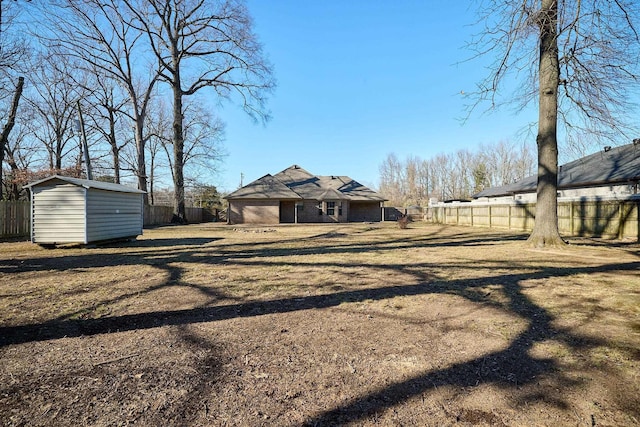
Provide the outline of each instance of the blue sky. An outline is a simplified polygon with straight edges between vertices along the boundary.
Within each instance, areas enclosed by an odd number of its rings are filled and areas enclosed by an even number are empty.
[[[471,92],[487,72],[484,66],[489,60],[464,62],[472,54],[463,47],[477,30],[469,26],[476,20],[468,2],[441,0],[417,1],[410,0],[390,1],[358,0],[340,1],[248,0],[248,6],[255,23],[255,29],[274,68],[278,86],[269,102],[272,120],[264,126],[253,122],[238,106],[227,104],[218,113],[226,125],[225,148],[227,155],[216,183],[220,189],[229,191],[238,188],[242,172],[246,184],[268,173],[274,174],[293,164],[298,164],[312,173],[320,175],[347,175],[366,185],[378,187],[378,165],[392,152],[402,159],[410,155],[426,158],[467,148],[473,150],[479,145],[518,139],[518,132],[538,117],[534,110],[515,115],[508,109],[486,115],[480,108],[464,123],[466,100],[460,92]]]

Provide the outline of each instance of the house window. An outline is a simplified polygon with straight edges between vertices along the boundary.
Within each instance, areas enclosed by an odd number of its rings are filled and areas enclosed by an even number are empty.
[[[343,215],[342,205],[341,201],[338,206],[338,215],[341,216]]]
[[[318,212],[318,216],[322,216],[323,214],[323,209],[322,202],[320,202],[320,204],[319,202],[317,206]]]
[[[327,215],[331,216],[335,215],[335,202],[327,202]]]

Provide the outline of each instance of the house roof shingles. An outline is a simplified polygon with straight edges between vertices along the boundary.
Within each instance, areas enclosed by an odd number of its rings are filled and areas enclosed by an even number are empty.
[[[301,197],[277,179],[269,174],[268,174],[244,186],[225,197],[228,199],[271,199],[275,198],[280,199],[301,199]]]
[[[247,185],[228,195],[226,199],[281,199],[332,200],[369,201],[385,201],[384,197],[369,188],[346,176],[316,176],[297,165],[292,166],[274,175],[267,175]]]
[[[640,181],[640,144],[635,143],[604,150],[598,152],[560,166],[558,177],[558,188],[561,189]],[[511,184],[487,189],[475,194],[472,198],[493,197],[511,195],[515,193],[525,193],[535,191],[537,186],[537,175],[533,175]]]

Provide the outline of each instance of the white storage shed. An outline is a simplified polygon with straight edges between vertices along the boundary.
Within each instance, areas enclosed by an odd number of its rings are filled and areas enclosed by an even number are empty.
[[[27,185],[31,193],[31,242],[46,245],[66,243],[76,243],[87,244],[93,242],[137,237],[143,233],[143,196],[144,192],[124,185],[66,177],[55,175]]]

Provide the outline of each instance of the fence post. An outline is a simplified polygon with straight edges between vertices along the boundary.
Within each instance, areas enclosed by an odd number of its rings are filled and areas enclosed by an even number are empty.
[[[589,226],[582,223],[582,215],[587,215],[588,209],[592,201],[585,201],[590,204],[581,210],[581,201],[568,200],[558,204],[558,209],[568,206],[568,219],[570,223],[567,227],[565,221],[567,217],[558,218],[566,228],[559,229],[561,233],[567,233],[574,236],[578,233],[585,236],[594,236],[601,232],[599,226],[604,221],[609,224],[609,228],[603,229],[612,237],[616,236],[620,239],[627,238],[635,238],[640,240],[640,198],[632,198],[625,200],[607,200],[611,204],[617,204],[619,210],[617,215],[609,209],[605,210],[600,209],[591,214],[593,218],[584,219],[584,221],[597,221],[596,227]],[[434,207],[431,221],[436,223],[452,225],[460,225],[460,214],[467,225],[494,228],[493,218],[494,212],[493,206],[498,206],[500,216],[503,209],[507,209],[509,230],[530,231],[535,220],[536,203],[524,203],[518,204],[504,203],[484,204],[477,203],[474,207],[468,203],[454,206],[450,204]],[[475,222],[475,208],[481,209],[481,221]],[[498,216],[498,228],[504,227],[504,217]],[[469,215],[460,213],[461,208],[469,209]],[[618,220],[618,230],[610,228]]]
[[[570,201],[570,213],[569,217],[570,223],[570,235],[573,236],[574,234],[574,219],[575,211],[574,202],[572,201]]]
[[[619,214],[618,215],[618,239],[622,239],[624,234],[623,213],[625,205],[625,201],[621,201],[623,202],[618,203]]]
[[[492,228],[492,207],[490,204],[488,207],[488,218],[489,228]]]

